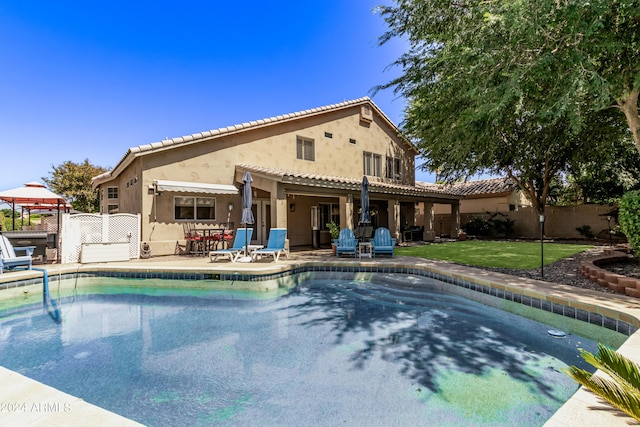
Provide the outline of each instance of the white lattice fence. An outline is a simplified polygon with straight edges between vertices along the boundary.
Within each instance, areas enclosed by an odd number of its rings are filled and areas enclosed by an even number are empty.
[[[62,222],[62,255],[61,259],[63,263],[74,263],[80,261],[83,248],[87,248],[93,244],[98,245],[118,244],[127,243],[129,251],[129,258],[139,258],[140,248],[140,216],[131,214],[76,214],[72,215],[64,214]]]

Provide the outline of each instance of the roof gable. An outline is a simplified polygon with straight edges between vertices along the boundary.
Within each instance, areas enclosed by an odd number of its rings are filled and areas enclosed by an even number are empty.
[[[112,170],[92,178],[93,187],[117,177],[136,157],[157,152],[181,147],[187,145],[248,131],[283,123],[294,121],[338,111],[360,105],[368,104],[384,123],[394,131],[414,154],[419,154],[413,143],[403,137],[400,130],[368,96],[349,101],[272,117],[243,123],[175,138],[168,138],[161,141],[129,148],[123,157]]]

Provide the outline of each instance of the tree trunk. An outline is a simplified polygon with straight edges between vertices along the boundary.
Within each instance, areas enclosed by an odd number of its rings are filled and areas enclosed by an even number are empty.
[[[625,115],[627,122],[632,134],[634,142],[639,153],[640,153],[640,116],[638,112],[638,104],[639,90],[633,90],[626,96],[618,101],[618,105]]]

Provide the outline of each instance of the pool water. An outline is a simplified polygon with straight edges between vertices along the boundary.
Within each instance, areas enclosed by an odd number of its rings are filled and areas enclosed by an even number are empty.
[[[579,387],[559,369],[574,364],[590,370],[579,355],[580,348],[595,352],[598,344],[574,334],[558,339],[547,333],[554,328],[447,293],[363,282],[310,280],[285,293],[180,290],[110,287],[58,299],[63,322],[56,324],[38,303],[12,311],[0,311],[0,365],[149,426],[208,425],[418,425],[541,426]]]

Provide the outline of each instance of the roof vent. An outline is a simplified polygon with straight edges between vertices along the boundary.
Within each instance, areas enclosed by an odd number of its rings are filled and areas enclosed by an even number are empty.
[[[373,120],[373,114],[370,104],[361,105],[360,118],[361,121],[370,122]]]

